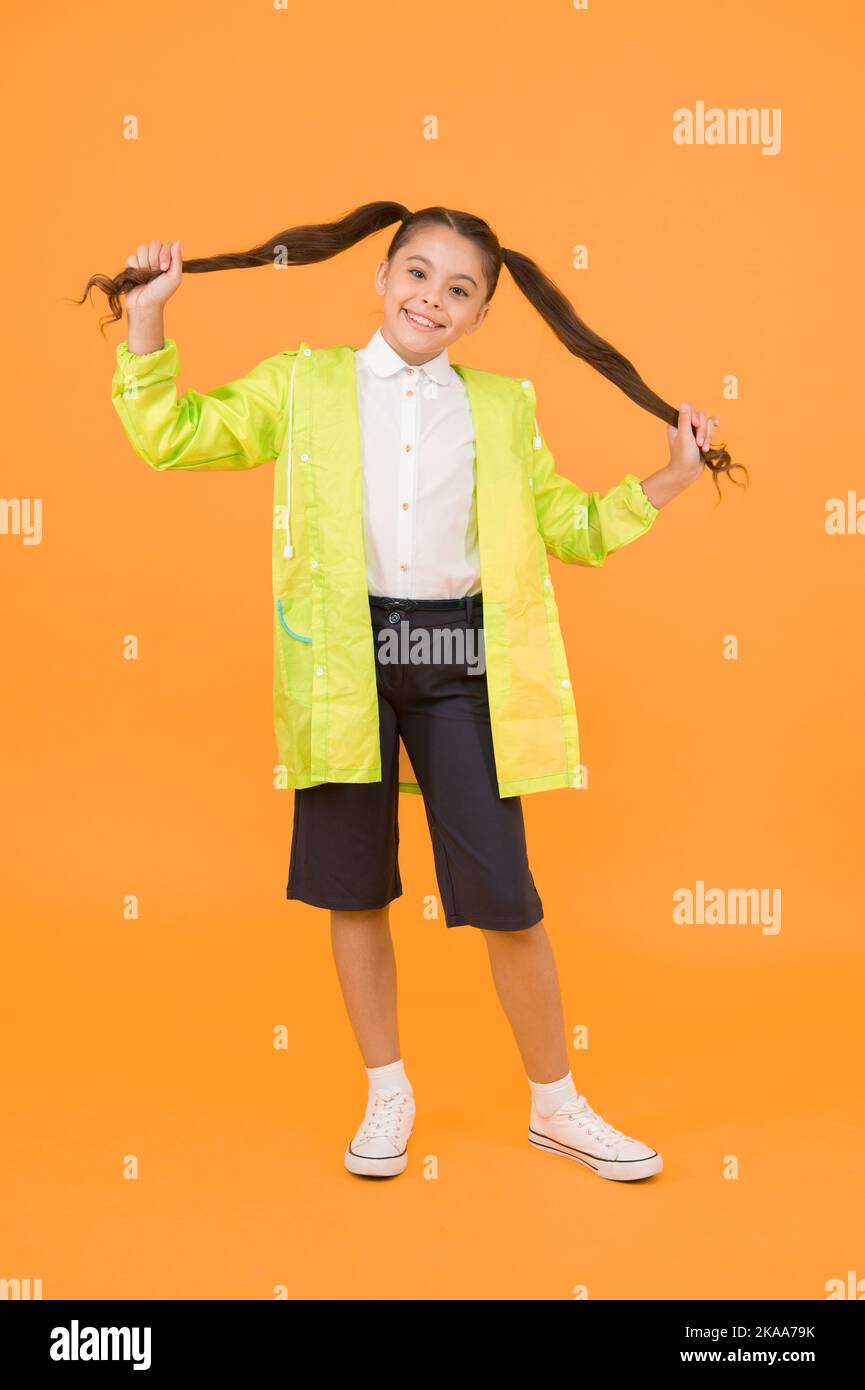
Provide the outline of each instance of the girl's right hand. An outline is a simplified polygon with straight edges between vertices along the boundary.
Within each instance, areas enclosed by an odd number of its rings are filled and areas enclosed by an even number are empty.
[[[126,261],[128,267],[163,271],[146,284],[135,287],[124,294],[127,314],[149,308],[161,308],[168,299],[179,288],[182,278],[182,266],[181,245],[179,240],[169,244],[154,240],[148,245],[142,244]]]

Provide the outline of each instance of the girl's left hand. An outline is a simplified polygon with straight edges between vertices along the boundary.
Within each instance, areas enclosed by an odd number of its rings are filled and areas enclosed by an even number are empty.
[[[680,405],[678,427],[666,426],[670,453],[669,465],[682,474],[699,476],[705,466],[699,450],[710,448],[713,428],[721,423],[719,417],[709,417],[703,412],[698,411],[686,402]]]

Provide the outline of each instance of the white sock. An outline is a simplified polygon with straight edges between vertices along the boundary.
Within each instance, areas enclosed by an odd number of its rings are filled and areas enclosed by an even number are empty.
[[[370,1095],[375,1089],[392,1088],[398,1088],[413,1096],[413,1090],[406,1074],[402,1058],[385,1065],[372,1068],[365,1068],[368,1077]]]
[[[537,1083],[528,1078],[533,1100],[538,1112],[542,1116],[549,1116],[560,1106],[568,1100],[576,1100],[578,1095],[571,1073],[569,1070],[564,1077],[557,1081],[546,1083]]]

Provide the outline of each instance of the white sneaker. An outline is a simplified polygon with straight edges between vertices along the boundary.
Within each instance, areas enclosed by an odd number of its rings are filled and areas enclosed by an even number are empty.
[[[591,1109],[585,1097],[579,1094],[577,1100],[564,1103],[551,1116],[541,1117],[532,1101],[528,1138],[533,1145],[548,1152],[557,1153],[581,1163],[602,1177],[618,1180],[633,1180],[650,1176],[663,1170],[663,1162],[660,1153],[610,1125]]]
[[[412,1131],[416,1108],[413,1096],[400,1088],[374,1089],[369,1096],[365,1118],[345,1152],[345,1167],[355,1174],[381,1177],[395,1175],[404,1171],[407,1165],[407,1144]]]

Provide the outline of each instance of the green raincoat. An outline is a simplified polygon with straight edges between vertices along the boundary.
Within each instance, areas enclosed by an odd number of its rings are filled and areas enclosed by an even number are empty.
[[[302,788],[329,781],[359,783],[381,781],[376,665],[363,540],[361,446],[354,348],[343,345],[314,350],[306,342],[262,361],[247,375],[204,394],[190,389],[178,397],[179,352],[173,338],[147,355],[131,354],[126,341],[119,343],[111,397],[135,452],[155,470],[244,470],[275,461],[272,558],[274,718],[282,786]],[[477,507],[486,672],[499,795],[507,796],[581,784],[577,715],[547,556],[582,565],[602,566],[607,555],[647,533],[658,514],[633,473],[601,497],[559,474],[538,429],[533,382],[452,363],[465,384],[475,431]],[[399,790],[421,792],[401,742]]]

